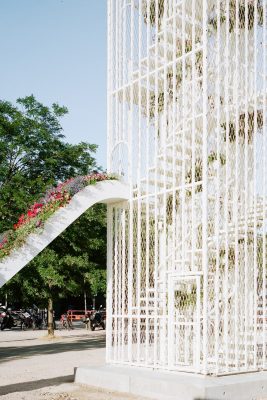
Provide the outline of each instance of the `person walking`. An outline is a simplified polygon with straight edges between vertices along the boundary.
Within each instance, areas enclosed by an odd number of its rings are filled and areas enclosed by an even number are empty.
[[[68,330],[73,329],[75,329],[73,327],[71,315],[69,314],[67,314],[67,324]]]
[[[85,315],[84,323],[85,323],[86,330],[89,330],[90,328],[90,319],[88,311]]]
[[[68,326],[67,321],[67,316],[66,314],[62,314],[60,320],[60,325],[62,329],[67,329]]]

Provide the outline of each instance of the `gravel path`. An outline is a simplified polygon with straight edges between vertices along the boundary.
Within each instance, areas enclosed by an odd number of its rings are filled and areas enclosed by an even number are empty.
[[[142,400],[141,398],[128,395],[104,391],[91,387],[77,385],[73,383],[74,375],[73,376],[74,367],[85,365],[99,365],[104,363],[105,355],[105,337],[102,331],[89,332],[83,329],[75,329],[71,331],[57,331],[55,340],[50,340],[45,337],[45,331],[6,331],[0,332],[0,392],[1,400],[116,400],[137,399]]]

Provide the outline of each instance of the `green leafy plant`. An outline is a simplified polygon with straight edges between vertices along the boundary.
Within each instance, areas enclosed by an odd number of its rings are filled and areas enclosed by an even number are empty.
[[[197,301],[197,286],[194,284],[189,292],[182,290],[176,290],[175,293],[175,307],[181,310],[181,309],[185,309],[191,306],[195,306]]]
[[[176,85],[176,89],[178,89],[182,83],[183,77],[182,63],[180,62],[176,64],[175,73],[175,83],[174,80],[174,74],[173,69],[170,69],[167,73],[167,79],[169,91],[172,96],[174,88],[174,84]]]
[[[202,165],[202,161],[200,158],[196,160],[195,165],[194,180],[193,177],[193,168],[190,168],[186,175],[185,180],[187,184],[192,184],[193,182],[197,182],[202,181],[202,172],[203,170]],[[197,193],[202,191],[202,184],[198,184],[195,188],[195,192]],[[186,194],[189,198],[192,194],[192,189],[187,189],[186,192]]]
[[[174,197],[172,193],[167,196],[166,207],[166,220],[167,224],[172,224],[173,220],[173,208],[177,211],[179,207],[180,203],[180,201],[179,192],[175,192],[175,193]]]
[[[238,118],[238,134],[236,131],[236,122],[230,121],[227,130],[227,125],[228,124],[224,123],[220,126],[223,128],[224,136],[224,142],[226,140],[228,132],[229,142],[235,142],[237,135],[244,140],[247,139],[248,143],[252,143],[255,129],[256,131],[263,128],[263,110],[257,110],[255,115],[254,111],[240,114]],[[256,125],[254,124],[256,119]]]
[[[175,68],[175,76],[174,73],[173,68],[170,68],[167,73],[168,91],[170,95],[173,95],[174,87],[174,75],[175,77],[175,84],[177,91],[181,86],[181,84],[183,80],[183,65],[181,61],[177,61]],[[195,61],[195,65],[196,71],[199,76],[201,76],[203,72],[203,55],[202,51],[197,51],[196,54]],[[186,47],[186,52],[191,51],[192,49],[192,44],[191,40],[187,42]],[[192,69],[190,59],[189,61],[187,60],[185,65],[185,69],[187,70],[191,70]],[[179,53],[177,56],[181,55],[183,53]]]
[[[156,110],[156,94],[154,93],[152,93],[150,97],[150,101],[149,106],[150,104],[149,111],[149,117],[150,119],[154,119],[155,118]],[[157,108],[157,112],[160,113],[164,110],[164,92],[159,92],[158,95]]]
[[[226,253],[226,248],[222,248],[219,250],[218,265],[219,270],[222,272],[225,270],[226,263],[228,257],[228,269],[231,270],[235,267],[235,263],[236,257],[235,248],[230,246],[229,246],[228,250]],[[209,265],[211,272],[215,272],[216,270],[217,260],[215,256],[211,256],[209,259]]]
[[[213,151],[210,154],[209,152],[208,159],[208,164],[210,164],[217,160],[217,153]],[[224,154],[220,153],[219,156],[219,158],[221,165],[225,165],[226,161],[226,158]]]
[[[202,165],[202,161],[200,158],[196,160],[195,165],[195,177],[194,182],[198,182],[202,181],[203,170]],[[190,169],[187,173],[185,179],[187,184],[189,184],[193,183],[193,170],[191,167]],[[213,151],[209,153],[208,158],[208,165],[212,163],[217,160],[217,153]],[[221,164],[221,165],[225,165],[226,161],[226,158],[224,154],[220,153],[219,156],[219,160]],[[202,184],[198,184],[197,186],[196,184],[195,192],[197,193],[202,191]],[[189,198],[192,194],[192,189],[186,189],[186,194]]]
[[[258,0],[257,2],[251,1],[247,2],[247,14],[246,11],[246,5],[245,0],[240,0],[237,5],[235,0],[230,0],[229,5],[229,32],[231,32],[238,26],[239,29],[246,29],[246,25],[250,31],[254,28],[255,18],[257,25],[262,26],[263,24],[263,4],[262,0]],[[226,5],[225,1],[222,1],[220,7],[220,15],[219,17],[220,21],[220,25],[226,23],[227,18]],[[218,17],[215,15],[209,19],[209,23],[215,31],[218,29]],[[235,9],[238,7],[238,10]]]
[[[176,55],[177,57],[181,57],[182,56],[183,44],[183,43],[179,38],[176,43]],[[191,39],[185,39],[185,53],[192,51],[193,44]]]
[[[146,24],[150,23],[151,25],[155,26],[158,20],[158,24],[159,28],[160,28],[164,14],[164,0],[158,0],[158,15],[156,15],[156,11],[157,9],[156,4],[156,0],[148,0],[143,0],[142,5],[142,13]],[[148,1],[149,1],[149,7],[148,5]]]

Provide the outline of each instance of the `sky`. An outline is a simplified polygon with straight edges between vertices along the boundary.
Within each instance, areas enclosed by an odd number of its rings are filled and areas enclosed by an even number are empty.
[[[40,101],[46,105],[50,105],[55,102],[68,107],[70,113],[61,121],[67,141],[74,144],[83,141],[98,144],[99,148],[96,155],[98,163],[105,168],[106,162],[106,0],[0,0],[0,99],[14,102],[18,98],[33,94]]]

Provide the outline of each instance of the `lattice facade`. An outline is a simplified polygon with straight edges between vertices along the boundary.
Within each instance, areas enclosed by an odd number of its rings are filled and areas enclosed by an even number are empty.
[[[267,153],[266,122],[266,49],[267,0],[108,0],[108,169],[121,175],[130,184],[131,200],[108,209],[108,345],[107,358],[108,362],[215,375],[266,369],[266,315]]]

